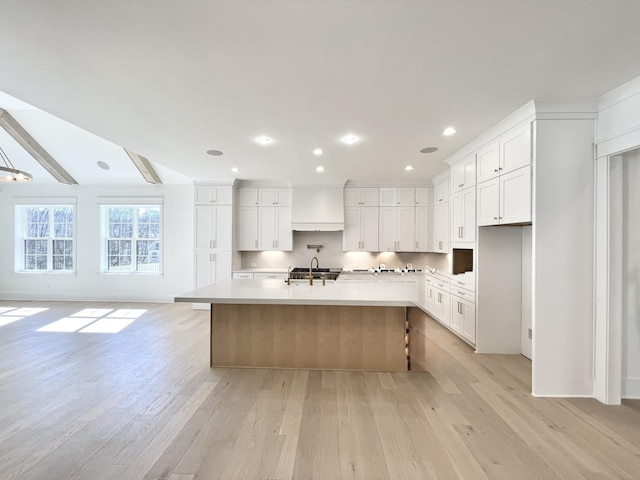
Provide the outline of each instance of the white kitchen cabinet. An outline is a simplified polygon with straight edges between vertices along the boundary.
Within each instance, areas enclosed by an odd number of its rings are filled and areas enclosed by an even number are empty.
[[[449,202],[441,204],[437,204],[434,209],[434,227],[435,232],[434,233],[435,243],[433,251],[439,253],[450,253],[450,219]]]
[[[200,288],[219,281],[231,278],[231,252],[196,251],[195,256],[195,288]]]
[[[435,204],[441,204],[449,201],[450,193],[450,179],[448,178],[435,185]]]
[[[463,243],[475,243],[476,235],[476,190],[472,187],[455,194],[451,198],[451,240],[452,244]]]
[[[381,187],[379,190],[379,206],[413,206],[415,203],[415,188],[411,187],[393,188],[395,187]]]
[[[526,166],[478,185],[477,194],[477,201],[478,207],[477,220],[478,226],[520,223],[531,223],[531,166]]]
[[[196,205],[209,205],[213,204],[220,205],[231,205],[233,196],[233,186],[209,185],[197,185],[195,188],[195,196],[194,200]]]
[[[415,208],[415,252],[427,252],[431,251],[431,247],[430,236],[432,232],[432,207],[424,206],[419,206]]]
[[[195,249],[213,249],[230,251],[232,247],[232,206],[227,206],[196,205],[195,210]]]
[[[238,196],[238,207],[258,207],[258,188],[254,187],[240,187],[237,192]]]
[[[232,277],[234,280],[237,279],[254,279],[254,273],[250,272],[233,272]]]
[[[433,188],[429,187],[416,187],[415,190],[415,206],[427,206],[435,204],[433,198],[434,193]]]
[[[259,246],[258,243],[258,207],[252,206],[240,206],[237,210],[237,249],[240,251],[257,251]]]
[[[500,164],[500,144],[498,140],[496,140],[479,149],[476,153],[477,182],[478,184],[498,176]]]
[[[505,174],[531,164],[532,162],[531,122],[526,122],[523,124],[515,127],[500,136],[500,175]]]
[[[415,251],[415,207],[411,206],[409,207],[380,207],[379,218],[379,247],[380,251]]]
[[[344,189],[344,203],[345,207],[363,206],[370,207],[377,207],[379,202],[379,189],[372,187],[348,187]]]
[[[455,163],[451,167],[451,195],[464,190],[475,185],[476,183],[476,158],[475,154],[472,154]]]
[[[258,249],[262,251],[274,250],[287,251],[291,251],[293,247],[291,224],[291,207],[258,207]]]
[[[288,274],[287,273],[275,272],[258,272],[254,273],[254,278],[257,279],[273,279],[286,280],[288,276]]]
[[[292,202],[292,189],[287,187],[288,188],[258,188],[258,206],[291,206]]]
[[[515,127],[501,135],[498,139],[483,147],[476,152],[477,162],[477,182],[481,183],[531,164],[532,160],[531,122],[526,122],[523,124]]]
[[[378,207],[348,206],[345,209],[345,226],[343,234],[343,251],[368,251],[372,252],[379,251],[378,244],[378,234],[379,230],[378,217],[379,216]]]
[[[475,346],[476,332],[476,325],[475,304],[453,293],[451,295],[451,329],[460,336]]]

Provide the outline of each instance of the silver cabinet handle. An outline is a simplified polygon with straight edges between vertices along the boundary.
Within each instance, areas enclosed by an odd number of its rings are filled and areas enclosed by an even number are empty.
[[[464,183],[460,184],[459,183],[458,188],[460,188],[464,186]]]
[[[215,261],[216,261],[216,255],[214,252],[212,255],[212,260]]]
[[[494,220],[498,220],[498,217],[493,217]]]
[[[498,171],[498,169],[494,169],[494,172],[497,173]]]
[[[215,248],[217,247],[217,240],[213,240],[212,243],[212,247]]]
[[[415,241],[415,248],[418,249],[419,247],[419,242],[417,241]]]
[[[459,238],[464,238],[465,234],[464,236],[464,226],[459,227],[461,228],[461,237]]]
[[[258,241],[256,238],[255,243],[255,248],[258,249]]]
[[[438,249],[441,250],[442,250],[443,246],[442,247],[443,242],[441,241],[439,241],[438,244],[439,245]]]

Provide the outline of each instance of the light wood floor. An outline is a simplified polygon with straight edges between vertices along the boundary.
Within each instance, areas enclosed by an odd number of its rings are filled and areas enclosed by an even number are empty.
[[[189,305],[11,302],[0,302],[0,312],[3,307],[48,307],[46,311],[0,326],[0,479],[94,480],[103,479],[330,479],[474,479],[636,479],[640,477],[640,402],[628,402],[612,408],[587,399],[537,399],[530,396],[530,363],[521,356],[475,355],[472,350],[432,320],[423,323],[426,371],[395,374],[295,370],[215,369],[208,368],[208,312],[191,310]],[[86,308],[120,308],[147,309],[145,313],[118,334],[40,332],[36,329]],[[0,322],[11,314],[0,313]]]

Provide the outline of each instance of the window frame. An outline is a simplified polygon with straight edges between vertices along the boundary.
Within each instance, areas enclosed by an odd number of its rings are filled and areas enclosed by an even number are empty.
[[[100,219],[101,223],[100,246],[100,273],[108,275],[128,275],[159,276],[163,276],[163,202],[136,203],[115,202],[113,203],[104,203],[100,205]],[[109,210],[112,208],[132,209],[133,212],[131,226],[132,226],[132,237],[109,237],[110,225]],[[138,269],[137,252],[137,241],[150,241],[158,243],[158,271],[143,271]],[[130,253],[124,257],[129,257],[130,262],[128,270],[120,271],[110,270],[109,261],[109,241],[131,241]],[[138,236],[139,212],[140,208],[154,208],[158,210],[159,219],[158,222],[158,237],[142,237]]]
[[[75,275],[77,271],[77,211],[76,204],[72,202],[42,202],[36,203],[27,202],[14,204],[15,220],[15,240],[14,263],[14,272],[21,274],[68,274]],[[27,269],[27,251],[26,244],[28,240],[37,241],[46,241],[47,245],[46,252],[46,269]],[[27,209],[48,209],[48,233],[46,237],[33,237],[28,235],[29,216]],[[54,209],[67,208],[71,209],[72,221],[60,223],[71,224],[72,232],[71,237],[55,237],[55,220]],[[71,241],[71,254],[62,253],[62,257],[71,257],[72,269],[54,269],[54,256],[58,256],[54,252],[54,245],[55,241]]]

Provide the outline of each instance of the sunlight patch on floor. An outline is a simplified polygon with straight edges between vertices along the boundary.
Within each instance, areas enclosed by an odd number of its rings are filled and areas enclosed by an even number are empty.
[[[148,311],[145,309],[120,309],[116,310],[110,309],[86,308],[75,313],[69,316],[55,321],[37,330],[41,332],[61,332],[100,333],[118,333]]]
[[[15,307],[0,307],[0,326],[4,326],[32,315],[48,310],[48,308],[30,307],[25,307],[21,308]]]

